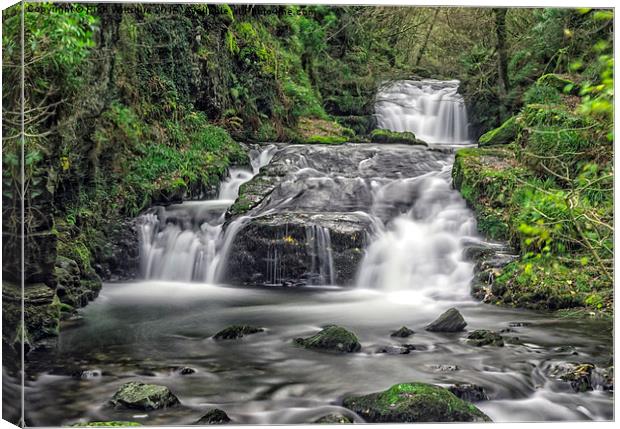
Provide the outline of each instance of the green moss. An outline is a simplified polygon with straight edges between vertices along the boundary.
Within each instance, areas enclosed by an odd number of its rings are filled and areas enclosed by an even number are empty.
[[[314,144],[341,144],[347,142],[348,139],[346,137],[336,136],[327,136],[313,135],[304,140],[303,143]]]
[[[473,405],[460,399],[446,389],[425,383],[403,383],[392,386],[385,391],[357,397],[353,396],[344,398],[343,405],[359,414],[369,422],[445,422],[468,421],[491,421],[488,417]]]
[[[397,132],[384,129],[376,129],[371,132],[370,137],[372,142],[383,143],[396,143],[418,145],[427,145],[426,143],[416,138],[415,134],[411,132]]]
[[[506,144],[513,142],[517,138],[520,128],[516,115],[507,120],[498,128],[491,130],[484,134],[479,139],[479,146],[488,146]]]
[[[537,81],[536,84],[538,86],[545,86],[553,88],[558,91],[565,93],[578,93],[578,85],[573,81],[567,77],[560,75],[552,73],[542,75]]]

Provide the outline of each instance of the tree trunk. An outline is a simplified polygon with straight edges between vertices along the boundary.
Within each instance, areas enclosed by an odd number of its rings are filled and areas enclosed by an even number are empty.
[[[496,8],[493,9],[495,16],[495,26],[497,39],[498,65],[498,81],[500,101],[500,120],[503,121],[506,117],[506,98],[509,91],[508,71],[507,60],[506,31],[506,18],[507,8]]]
[[[433,18],[429,25],[427,33],[425,37],[424,42],[418,53],[418,54],[415,65],[417,67],[419,64],[426,50],[430,37],[431,34],[436,21],[437,16],[440,10],[439,8],[436,8],[435,11]]]

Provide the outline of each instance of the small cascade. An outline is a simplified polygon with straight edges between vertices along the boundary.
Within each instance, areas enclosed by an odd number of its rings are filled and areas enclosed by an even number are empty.
[[[328,228],[323,227],[316,225],[311,225],[306,228],[306,243],[308,247],[311,258],[311,274],[314,276],[310,279],[310,284],[319,285],[331,285],[335,284],[335,280],[333,260],[330,233]]]
[[[223,258],[221,253],[226,253],[227,234],[223,229],[226,211],[238,196],[240,186],[254,177],[264,165],[270,161],[276,150],[275,145],[271,145],[261,151],[254,150],[250,152],[252,171],[241,168],[230,169],[228,178],[221,183],[217,199],[201,201],[190,201],[166,207],[154,207],[139,218],[140,232],[140,249],[141,275],[146,279],[172,280],[185,282],[196,281],[211,283],[217,280],[218,268]]]
[[[409,131],[414,133],[417,137],[429,143],[470,144],[466,107],[463,98],[458,92],[459,80],[447,81],[427,80],[415,81],[405,80],[390,83],[380,88],[377,95],[375,109],[378,128],[401,132]]]

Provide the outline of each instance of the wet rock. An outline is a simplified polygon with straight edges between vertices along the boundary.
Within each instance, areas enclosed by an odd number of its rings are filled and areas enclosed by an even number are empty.
[[[476,330],[468,335],[467,340],[468,344],[480,347],[488,345],[492,346],[503,347],[504,345],[504,340],[502,336],[497,333],[493,331],[487,330]]]
[[[572,390],[576,392],[583,392],[593,390],[592,379],[592,375],[595,368],[593,364],[589,363],[565,363],[556,365],[550,370],[550,375],[558,379],[569,383]]]
[[[440,364],[436,365],[431,365],[430,367],[439,372],[449,372],[458,371],[459,369],[460,368],[456,365],[448,364]]]
[[[406,383],[394,385],[386,391],[360,396],[349,396],[344,398],[343,405],[360,415],[368,422],[376,423],[417,422],[479,422],[490,421],[489,417],[473,405],[460,399],[448,390],[437,386],[421,383]]]
[[[439,316],[436,320],[431,323],[425,328],[427,331],[438,332],[456,332],[463,331],[467,324],[460,313],[456,308],[451,308]]]
[[[314,423],[327,424],[349,424],[354,422],[350,417],[340,414],[329,414],[316,420]]]
[[[553,351],[560,354],[577,355],[579,354],[576,349],[572,346],[561,346],[553,349]]]
[[[456,384],[449,387],[448,388],[452,393],[464,401],[473,402],[481,401],[489,399],[484,388],[481,386],[474,384]]]
[[[615,367],[611,366],[607,368],[601,368],[595,367],[592,372],[591,379],[591,384],[594,390],[595,389],[607,391],[614,391],[614,368]]]
[[[404,326],[402,327],[396,331],[392,332],[390,336],[393,337],[405,338],[410,336],[414,334],[416,332]]]
[[[75,427],[125,427],[138,426],[142,426],[140,423],[131,421],[94,421],[96,422],[80,423],[76,423],[68,426]]]
[[[115,408],[124,408],[144,410],[155,410],[174,406],[180,403],[177,397],[166,386],[150,384],[146,384],[141,382],[129,382],[122,385],[114,395],[110,402]]]
[[[367,217],[352,213],[280,213],[251,219],[237,234],[232,243],[224,277],[227,282],[240,285],[255,284],[286,286],[301,286],[309,284],[333,284],[342,285],[351,285],[355,280],[358,267],[363,257],[363,250],[366,246],[367,232],[370,228],[370,221]],[[321,254],[321,250],[330,254]]]
[[[324,351],[332,351],[344,353],[348,353],[359,352],[361,349],[361,345],[356,335],[342,327],[333,325],[327,327],[318,333],[308,338],[298,338],[294,340],[295,344],[302,346],[306,348]]]
[[[510,327],[526,327],[531,325],[531,323],[529,322],[511,322],[507,325]]]
[[[216,409],[211,409],[194,424],[201,425],[222,424],[226,424],[231,422],[231,420],[227,414],[223,410],[215,408]]]
[[[416,348],[413,346],[401,346],[387,345],[389,346],[385,346],[378,349],[378,353],[393,355],[408,354],[413,350]]]
[[[182,375],[190,375],[196,373],[196,371],[194,368],[188,367],[183,367],[177,370]]]
[[[247,325],[232,325],[220,331],[213,336],[214,339],[219,340],[224,340],[237,339],[241,338],[246,335],[249,335],[265,331],[264,329],[259,327],[255,327]]]

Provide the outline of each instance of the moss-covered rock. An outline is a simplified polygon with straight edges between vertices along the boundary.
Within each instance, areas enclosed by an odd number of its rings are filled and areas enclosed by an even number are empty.
[[[348,353],[359,352],[361,349],[361,345],[356,335],[342,327],[334,325],[330,325],[315,335],[305,338],[295,338],[294,343],[303,347],[310,349],[322,351],[331,351],[343,353]]]
[[[397,132],[385,129],[375,129],[370,133],[370,138],[372,142],[381,143],[385,143],[406,144],[427,146],[427,144],[421,140],[417,139],[414,133],[410,132]]]
[[[553,73],[548,73],[543,75],[537,80],[536,85],[539,86],[547,86],[553,88],[558,91],[563,93],[572,94],[579,94],[579,86],[572,80],[566,76],[561,75]]]
[[[498,128],[488,131],[479,138],[479,144],[481,147],[512,143],[516,138],[520,130],[520,127],[516,116],[513,116],[508,119]]]
[[[337,122],[324,119],[310,118],[304,117],[299,120],[298,127],[298,135],[294,140],[295,143],[321,144],[342,144],[350,140],[356,136],[354,131],[341,125]]]
[[[159,385],[147,384],[140,382],[129,382],[122,385],[109,402],[116,408],[123,408],[145,410],[154,410],[171,407],[179,404],[180,402],[176,396],[172,393],[168,387]]]
[[[416,332],[404,326],[391,333],[390,336],[393,337],[405,338],[410,336],[414,334]]]
[[[385,391],[361,396],[349,396],[344,398],[343,405],[363,417],[366,421],[374,423],[421,422],[483,422],[490,421],[489,417],[473,405],[460,399],[448,390],[437,386],[421,383],[405,383],[395,385]]]
[[[479,347],[488,345],[492,346],[503,347],[504,345],[504,341],[502,336],[495,332],[487,330],[475,330],[468,335],[467,339],[467,343]]]
[[[227,424],[231,422],[231,420],[227,414],[223,410],[215,408],[216,409],[210,409],[194,424],[201,425]]]
[[[340,414],[329,414],[316,420],[314,423],[325,424],[347,424],[354,423],[353,419],[347,416]]]
[[[247,325],[232,325],[220,331],[213,336],[214,339],[219,340],[223,340],[238,339],[244,337],[245,335],[249,335],[265,331],[264,328],[251,326]]]

